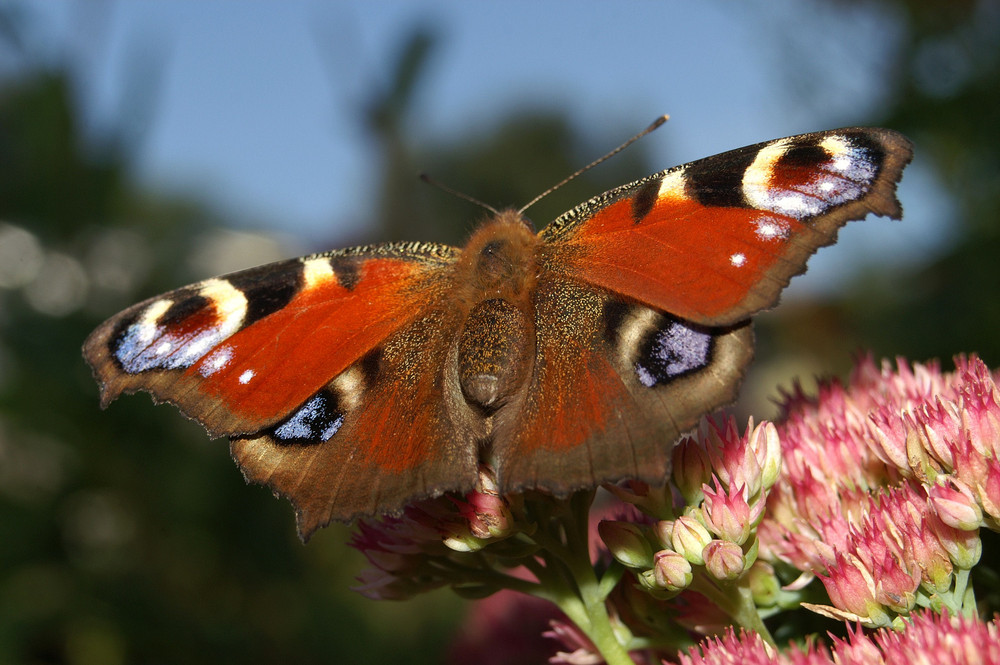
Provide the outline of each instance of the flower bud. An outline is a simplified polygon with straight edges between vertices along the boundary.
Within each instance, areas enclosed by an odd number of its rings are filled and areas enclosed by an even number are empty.
[[[948,478],[944,482],[933,485],[928,491],[929,500],[933,509],[944,523],[954,528],[966,531],[971,531],[977,529],[981,526],[983,517],[982,512],[970,488],[960,481],[953,478]]]
[[[950,560],[956,568],[968,570],[977,564],[982,554],[982,546],[978,529],[969,531],[947,525],[939,516],[931,514],[927,521],[938,541]]]
[[[488,465],[482,465],[479,470],[479,477],[475,490],[467,494],[463,500],[451,499],[459,512],[468,522],[468,529],[474,537],[480,539],[494,539],[506,537],[512,533],[514,520],[506,500],[500,495],[493,471]]]
[[[671,544],[673,550],[683,555],[686,560],[695,565],[704,565],[703,551],[705,547],[712,539],[711,534],[698,520],[690,516],[682,516],[676,520],[672,531]]]
[[[718,580],[731,581],[740,577],[744,570],[744,559],[742,549],[735,543],[722,540],[713,540],[704,548],[703,553],[706,567],[709,573]]]
[[[716,479],[715,488],[710,488],[706,485],[702,490],[705,496],[704,501],[703,513],[706,525],[717,537],[741,545],[746,541],[752,530],[751,512],[742,487],[731,486],[728,492],[722,489],[720,483]]]
[[[766,491],[774,485],[780,475],[782,460],[782,454],[780,440],[775,426],[770,422],[765,421],[757,425],[750,436],[750,443],[762,471],[761,479],[762,489]]]
[[[868,416],[867,428],[872,451],[886,464],[897,468],[905,473],[909,472],[909,462],[906,445],[906,431],[903,419],[900,415],[887,405],[882,405]]]
[[[987,463],[987,471],[984,478],[977,486],[980,501],[985,511],[993,520],[995,526],[1000,520],[1000,462],[991,458]]]
[[[683,556],[676,552],[669,550],[663,550],[656,553],[654,560],[653,573],[656,585],[670,591],[678,591],[684,589],[691,583],[693,576],[691,565]]]
[[[453,551],[466,553],[478,551],[487,545],[489,541],[476,537],[470,530],[457,526],[443,537],[443,541],[444,545]]]
[[[672,536],[675,520],[662,520],[655,523],[653,530],[661,548],[664,549],[672,548]]]
[[[875,599],[876,587],[873,577],[856,556],[848,554],[838,554],[835,564],[829,567],[827,576],[819,575],[826,589],[833,605],[841,610],[845,610],[860,618],[867,619],[872,625],[881,626],[887,625],[891,622],[885,610]]]
[[[628,568],[637,569],[650,569],[653,564],[653,549],[649,542],[638,525],[626,522],[605,520],[599,523],[598,530],[602,539],[615,559]]]
[[[685,437],[676,444],[673,453],[673,479],[675,484],[688,504],[693,505],[700,501],[702,485],[708,482],[711,476],[711,466],[707,454],[698,441],[691,437]]]

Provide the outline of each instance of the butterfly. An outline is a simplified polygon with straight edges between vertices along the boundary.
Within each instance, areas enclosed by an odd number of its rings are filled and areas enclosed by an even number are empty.
[[[782,290],[818,248],[833,243],[841,225],[874,214],[899,219],[902,213],[894,189],[913,153],[910,141],[890,129],[849,128],[799,135],[746,147],[666,170],[606,192],[566,212],[537,234],[521,210],[492,213],[460,248],[426,242],[397,242],[344,249],[278,262],[203,281],[138,303],[104,322],[87,339],[82,351],[101,387],[102,408],[123,393],[145,391],[202,424],[212,437],[229,437],[232,455],[249,481],[263,483],[292,502],[303,539],[328,522],[399,511],[413,500],[473,489],[481,461],[493,466],[501,492],[535,489],[557,495],[628,477],[661,484],[670,468],[671,444],[708,412],[734,399],[753,350],[751,315],[775,305]]]

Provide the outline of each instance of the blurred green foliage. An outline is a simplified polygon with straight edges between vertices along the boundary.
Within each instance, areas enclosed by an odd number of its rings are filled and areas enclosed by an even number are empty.
[[[0,242],[17,249],[0,268],[0,507],[0,663],[246,662],[440,662],[462,607],[445,592],[402,604],[372,603],[346,591],[363,562],[344,545],[347,528],[331,526],[304,547],[295,539],[291,510],[262,487],[247,487],[222,448],[170,408],[152,408],[145,398],[120,400],[106,413],[97,409],[96,388],[78,352],[83,339],[102,319],[132,301],[201,278],[189,266],[196,239],[227,223],[199,202],[168,198],[137,188],[129,173],[129,141],[95,146],[82,135],[68,70],[27,67],[0,82]],[[868,277],[845,301],[798,308],[769,318],[762,335],[762,363],[781,357],[784,348],[806,349],[837,367],[858,344],[884,354],[922,358],[978,350],[992,364],[1000,363],[1000,281],[995,257],[1000,256],[1000,51],[996,37],[977,30],[985,3],[899,2],[889,2],[906,36],[887,73],[893,91],[881,116],[870,121],[902,130],[914,139],[955,201],[950,222],[962,231],[950,252],[908,274]],[[457,137],[453,145],[429,151],[413,143],[402,123],[436,37],[419,29],[402,49],[392,86],[373,94],[364,118],[384,156],[378,225],[384,238],[460,241],[477,215],[467,204],[418,183],[411,175],[420,170],[493,205],[520,205],[637,127],[581,138],[560,116],[520,114],[480,137]],[[530,211],[543,221],[596,193],[650,171],[641,145],[568,185]],[[0,19],[1,38],[14,47],[20,37],[12,22]],[[948,76],[951,86],[931,85]],[[464,220],[449,228],[441,220]]]

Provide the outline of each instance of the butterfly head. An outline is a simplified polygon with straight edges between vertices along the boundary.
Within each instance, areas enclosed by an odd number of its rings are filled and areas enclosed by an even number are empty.
[[[462,254],[461,265],[458,272],[460,282],[467,286],[468,296],[473,302],[487,297],[516,298],[533,288],[537,272],[537,252],[540,242],[529,221],[516,211],[504,211],[485,222],[470,238]]]

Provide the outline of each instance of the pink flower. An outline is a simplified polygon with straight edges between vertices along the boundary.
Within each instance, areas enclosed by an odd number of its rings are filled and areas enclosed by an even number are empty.
[[[956,568],[969,570],[979,561],[982,550],[978,529],[970,531],[953,527],[947,524],[936,514],[931,514],[927,521],[929,528],[934,534],[942,547]]]
[[[906,613],[913,609],[916,599],[916,592],[921,580],[919,570],[910,567],[895,553],[885,551],[880,561],[874,561],[872,567],[873,577],[876,581],[876,601],[898,613]]]
[[[960,401],[963,407],[962,414],[963,429],[967,432],[973,445],[982,455],[994,458],[1000,456],[1000,391],[985,364],[977,357],[968,358],[960,357],[956,359],[957,371],[962,377],[962,383],[958,390]]]
[[[779,436],[774,424],[764,421],[749,434],[750,445],[762,471],[762,483],[764,489],[770,489],[778,479],[781,470],[782,454]]]
[[[881,630],[874,634],[873,640],[884,656],[884,663],[933,663],[937,665],[1000,665],[1000,633],[996,620],[986,623],[971,617],[950,617],[946,610],[942,613],[922,612],[914,617],[912,623],[902,631]]]
[[[407,508],[401,518],[387,517],[378,522],[360,521],[349,545],[363,553],[372,566],[359,575],[356,591],[372,599],[403,599],[446,584],[446,580],[437,575],[423,575],[430,559],[436,556],[446,556],[448,551],[443,544],[441,533],[432,526],[436,518],[414,505]],[[437,507],[430,503],[427,508]]]
[[[871,449],[883,462],[900,470],[909,471],[910,461],[907,449],[907,430],[904,418],[888,404],[884,404],[869,414],[868,432],[870,436]]]
[[[506,499],[500,496],[493,469],[486,465],[481,465],[475,489],[462,499],[451,496],[447,498],[455,505],[462,520],[458,520],[449,527],[445,527],[446,532],[445,543],[450,548],[460,552],[477,551],[493,540],[505,538],[513,533],[513,520]]]
[[[682,516],[674,522],[671,538],[672,549],[679,553],[693,565],[704,565],[703,551],[705,547],[712,539],[711,535],[705,527],[695,518],[688,516]]]
[[[977,486],[978,495],[984,511],[992,518],[994,528],[996,528],[1000,519],[1000,462],[995,458],[991,458],[987,463],[987,467],[985,477],[981,483]]]
[[[741,545],[746,541],[761,516],[763,509],[763,502],[756,502],[753,516],[747,501],[744,486],[731,485],[728,492],[723,490],[719,481],[715,479],[714,489],[707,485],[703,487],[704,500],[703,515],[708,529],[720,538]]]
[[[733,542],[722,540],[712,540],[704,549],[703,553],[706,568],[713,577],[719,580],[730,581],[735,580],[743,574],[746,564],[744,553],[740,547]]]
[[[933,509],[944,523],[954,528],[966,531],[978,529],[982,521],[982,512],[975,497],[970,488],[960,481],[953,478],[948,478],[943,481],[931,486],[928,492],[930,502]]]
[[[992,376],[979,359],[956,358],[957,372],[945,375],[936,364],[912,366],[899,359],[895,371],[885,362],[879,370],[869,357],[859,362],[846,389],[834,381],[820,386],[818,398],[808,399],[800,390],[786,397],[785,420],[777,426],[784,454],[782,476],[769,494],[766,516],[758,528],[762,557],[790,563],[803,571],[823,576],[836,610],[878,622],[887,617],[872,617],[865,593],[876,606],[904,614],[913,608],[919,595],[926,599],[950,589],[955,568],[966,569],[977,561],[982,549],[976,531],[993,509],[1000,513],[1000,470],[994,452],[1000,419],[999,392]],[[875,585],[861,594],[863,576],[871,577]]]
[[[849,554],[839,553],[835,562],[828,570],[826,575],[819,576],[827,591],[834,608],[825,608],[821,606],[810,606],[810,608],[828,615],[852,621],[862,620],[871,625],[888,625],[889,618],[876,598],[876,584],[872,574],[857,557]]]
[[[546,637],[557,640],[561,645],[570,651],[558,651],[548,662],[554,665],[599,665],[604,662],[595,646],[583,632],[576,626],[570,623],[553,620],[550,625],[550,630],[542,634]]]
[[[669,550],[663,550],[655,554],[653,568],[655,585],[668,591],[676,591],[686,588],[691,582],[693,578],[691,564],[679,553]]]
[[[776,662],[774,649],[763,641],[758,634],[741,631],[738,637],[733,629],[729,628],[722,637],[710,637],[698,646],[677,656],[681,665],[771,665]]]
[[[745,487],[749,497],[755,497],[762,488],[763,472],[762,465],[749,441],[752,435],[752,420],[743,438],[739,435],[734,418],[729,418],[724,425],[710,420],[705,439],[705,447],[714,475],[726,487],[737,485]]]
[[[996,621],[985,623],[973,618],[950,618],[947,613],[919,612],[902,630],[882,629],[868,635],[858,628],[850,628],[847,639],[832,637],[833,649],[814,643],[804,647],[793,646],[782,652],[777,652],[753,632],[728,630],[723,636],[706,639],[696,647],[678,655],[680,665],[865,665],[924,663],[938,665],[1000,665],[1000,632]]]

